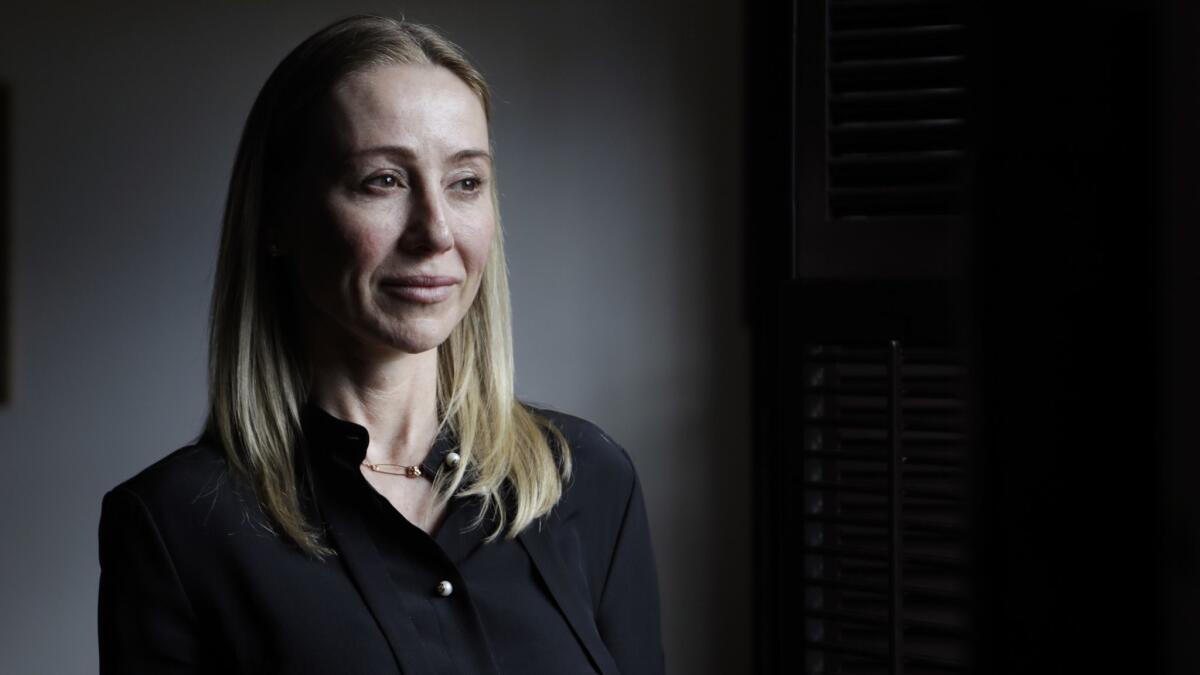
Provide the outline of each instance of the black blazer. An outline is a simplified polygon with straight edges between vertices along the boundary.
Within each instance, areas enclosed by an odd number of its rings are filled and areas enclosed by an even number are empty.
[[[100,525],[99,647],[102,675],[188,673],[398,673],[421,675],[428,670],[411,645],[418,639],[413,623],[389,597],[394,592],[378,550],[363,533],[361,518],[343,501],[333,497],[328,483],[315,474],[313,496],[338,556],[320,563],[262,526],[266,519],[249,487],[234,479],[219,448],[203,442],[178,449],[104,495]],[[606,675],[658,675],[664,671],[656,574],[640,482],[627,453],[590,422],[560,413],[540,410],[565,433],[573,449],[574,476],[557,508],[518,538],[596,672]]]

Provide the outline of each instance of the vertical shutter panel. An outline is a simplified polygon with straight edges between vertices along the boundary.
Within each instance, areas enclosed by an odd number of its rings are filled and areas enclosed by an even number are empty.
[[[922,1],[890,2],[855,0],[830,0],[828,8],[828,190],[829,218],[835,222],[882,219],[899,221],[961,217],[964,182],[966,82],[965,27],[955,3]]]
[[[962,673],[974,668],[972,561],[967,554],[970,508],[967,341],[961,314],[970,167],[967,26],[961,4],[952,0],[796,0],[791,4],[794,75],[790,199],[791,268],[752,278],[761,280],[756,332],[758,395],[759,468],[766,484],[759,501],[761,590],[773,598],[760,601],[763,629],[783,628],[761,639],[763,672],[827,674],[889,674]],[[774,195],[751,184],[750,199],[769,201]],[[774,78],[759,73],[764,93]],[[771,149],[764,132],[757,150]],[[760,258],[774,261],[765,245]]]
[[[961,3],[954,0],[825,0],[821,12],[802,7],[799,20],[821,24],[798,27],[797,40],[819,40],[824,49],[798,51],[796,102],[799,127],[796,143],[796,276],[800,278],[944,278],[957,274],[967,206],[968,178],[968,28]]]
[[[894,340],[886,345],[859,347],[825,344],[806,344],[803,357],[804,388],[802,496],[804,632],[807,673],[965,673],[969,663],[966,442],[964,367],[953,352],[946,349],[905,349]]]

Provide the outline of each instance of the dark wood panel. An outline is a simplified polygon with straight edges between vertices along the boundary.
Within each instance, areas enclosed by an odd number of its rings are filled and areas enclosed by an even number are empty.
[[[12,249],[10,227],[11,211],[11,140],[12,136],[11,93],[9,85],[0,81],[0,405],[9,402],[12,392],[11,319],[12,294],[11,289]]]

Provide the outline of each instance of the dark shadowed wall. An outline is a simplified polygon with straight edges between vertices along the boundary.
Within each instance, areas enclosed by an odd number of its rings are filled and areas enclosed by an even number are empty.
[[[491,82],[498,102],[493,129],[512,277],[520,395],[595,420],[632,453],[645,485],[659,561],[669,671],[683,674],[749,672],[750,608],[746,341],[740,317],[740,13],[733,0],[680,3],[467,2],[355,3],[310,0],[163,6],[141,1],[74,6],[48,3],[0,12],[0,79],[12,86],[11,293],[12,401],[0,410],[0,534],[0,672],[15,674],[96,672],[97,521],[102,492],[197,435],[205,407],[206,316],[222,201],[241,125],[261,82],[290,47],[321,25],[354,11],[400,14],[438,26],[467,48]]]

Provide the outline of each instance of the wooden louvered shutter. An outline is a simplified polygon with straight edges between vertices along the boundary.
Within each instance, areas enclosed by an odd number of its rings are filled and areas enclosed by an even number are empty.
[[[836,1],[830,4],[828,60],[829,120],[829,218],[836,223],[884,219],[894,221],[931,220],[961,213],[961,177],[965,143],[965,27],[948,3],[872,3]]]
[[[1162,537],[1158,517],[1176,506],[1163,480],[1163,373],[1177,365],[1162,359],[1178,332],[1167,325],[1188,313],[1162,313],[1174,284],[1186,254],[1164,251],[1162,212],[1163,156],[1176,146],[1160,129],[1180,102],[1164,95],[1161,60],[1181,47],[1164,2],[1042,3],[1035,11],[1016,3],[939,0],[797,0],[747,6],[747,301],[754,339],[758,673],[1176,673],[1160,658],[1163,641],[1187,642],[1191,626],[1162,614],[1182,591],[1157,580],[1168,564],[1192,571],[1196,547]],[[943,396],[910,377],[918,366],[950,376]],[[1178,521],[1175,532],[1194,532],[1194,523]]]
[[[798,3],[796,109],[799,131],[795,140],[796,176],[795,273],[800,278],[936,278],[956,273],[963,260],[958,253],[967,193],[967,26],[958,2],[943,0],[829,0],[825,3]]]
[[[760,635],[757,670],[766,673],[922,674],[968,672],[972,662],[971,514],[969,350],[965,349],[959,301],[970,172],[967,24],[957,2],[908,0],[829,0],[793,3],[789,35],[773,34],[790,46],[793,134],[782,152],[764,132],[751,132],[751,161],[786,167],[790,210],[752,206],[771,186],[752,183],[748,189],[753,223],[786,218],[786,235],[752,236],[749,247],[758,399],[756,458],[763,480],[758,502]],[[752,113],[780,103],[772,97],[779,84],[751,60],[749,73]],[[750,21],[751,37],[772,35],[770,26]],[[791,253],[784,262],[771,247],[786,243]],[[755,267],[763,263],[780,266],[772,272]]]

